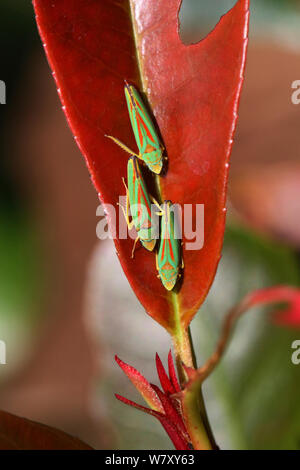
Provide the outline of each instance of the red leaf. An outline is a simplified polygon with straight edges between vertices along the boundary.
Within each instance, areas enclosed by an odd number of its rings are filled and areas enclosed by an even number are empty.
[[[187,441],[183,439],[174,425],[166,418],[160,418],[160,421],[165,430],[169,436],[174,445],[177,450],[191,450],[191,449]]]
[[[19,417],[3,411],[0,411],[0,450],[92,450],[92,448],[78,439],[75,438],[57,429]]]
[[[183,327],[187,326],[205,298],[213,280],[219,259],[223,240],[228,164],[236,121],[246,53],[248,20],[248,0],[241,0],[224,16],[211,34],[198,44],[186,46],[180,41],[178,30],[178,12],[182,0],[117,0],[33,0],[38,24],[50,65],[55,73],[55,78],[68,120],[80,148],[86,159],[94,184],[105,207],[112,232],[115,227],[114,214],[108,204],[116,205],[120,194],[125,194],[121,178],[126,175],[127,155],[103,135],[108,133],[117,137],[135,149],[123,92],[124,78],[146,92],[168,153],[168,172],[161,180],[161,197],[180,204],[198,204],[205,204],[205,240],[203,249],[187,250],[184,242],[183,253],[185,265],[183,281],[179,294],[168,293],[157,278],[154,255],[141,247],[136,250],[135,259],[131,259],[132,240],[115,240],[120,261],[132,287],[148,313],[173,334],[179,320]]]
[[[178,429],[185,439],[188,439],[188,436],[187,431],[181,416],[179,414],[173,405],[170,399],[164,394],[162,392],[156,385],[152,384],[151,384],[153,388],[156,392],[163,406],[165,414],[167,417]]]
[[[150,409],[142,406],[128,399],[117,394],[115,394],[116,398],[120,401],[139,410],[151,415],[158,419],[164,428],[171,440],[177,450],[188,450],[190,449],[187,442],[181,435],[173,424],[169,420],[168,418],[159,412]]]
[[[168,356],[168,366],[169,376],[176,393],[180,392],[181,389],[178,381],[175,368],[171,350],[170,349]]]
[[[163,413],[164,411],[161,403],[156,393],[153,388],[150,384],[136,369],[120,360],[116,355],[115,358],[116,361],[133,384],[143,397],[148,404],[152,409]]]
[[[136,403],[131,400],[127,399],[127,398],[122,396],[118,394],[115,394],[115,396],[118,400],[127,405],[135,408],[150,415],[155,417],[159,419],[165,416],[164,415],[164,414],[160,412],[154,410],[143,406]]]
[[[163,365],[158,354],[156,354],[156,367],[160,382],[164,392],[167,394],[172,394],[176,392],[176,391],[168,376],[167,375]]]
[[[256,291],[248,296],[249,308],[257,305],[273,303],[288,303],[287,307],[276,312],[275,311],[274,319],[276,323],[287,326],[300,328],[300,291],[299,289],[286,286],[278,286]]]

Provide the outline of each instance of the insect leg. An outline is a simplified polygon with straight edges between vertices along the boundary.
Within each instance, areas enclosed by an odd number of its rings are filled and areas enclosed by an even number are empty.
[[[128,226],[128,230],[130,230],[132,229],[134,224],[132,220],[130,223],[129,218],[129,196],[128,189],[125,182],[124,178],[122,178],[122,180],[126,190],[126,208],[124,208],[120,203],[116,203],[120,206],[127,224]]]
[[[157,206],[160,212],[155,214],[158,214],[156,215],[162,216],[163,214],[164,213],[162,208],[153,196],[150,196],[151,201]]]
[[[110,139],[124,150],[124,151],[141,159],[141,156],[137,154],[131,150],[124,144],[118,139],[114,137],[109,135],[106,135],[104,136]]]
[[[136,245],[137,243],[140,238],[138,235],[136,239],[135,239],[131,255],[132,260],[134,257],[134,251],[135,253]]]

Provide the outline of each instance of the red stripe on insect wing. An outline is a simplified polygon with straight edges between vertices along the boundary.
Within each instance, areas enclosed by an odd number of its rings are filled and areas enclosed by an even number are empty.
[[[138,200],[138,204],[144,204],[142,205],[146,208],[148,217],[149,218],[151,219],[151,210],[150,206],[148,202],[148,197],[142,184],[140,182],[139,187]]]
[[[172,261],[175,262],[174,253],[174,252],[171,240],[169,239],[168,238],[169,249],[169,253]]]
[[[143,188],[141,184],[139,184],[138,187],[138,199],[137,203],[138,207],[137,206],[138,212],[138,223],[140,224],[140,228],[151,228],[151,213],[149,209],[149,205],[147,203],[145,198],[145,194]],[[145,208],[147,212],[147,217],[145,217]]]
[[[136,173],[137,172],[133,171],[132,181],[133,187],[135,185],[136,181],[137,178]]]
[[[144,137],[141,130],[140,126],[140,122],[137,116],[137,126],[140,142],[141,148],[143,147],[143,143]]]
[[[142,222],[141,227],[146,228],[151,228],[151,211],[147,202],[147,198],[145,194],[144,189],[141,184],[140,186],[139,184],[139,193],[138,200],[139,208],[141,208],[141,218],[143,218]],[[146,214],[143,212],[146,210]],[[145,216],[147,214],[146,218]]]
[[[148,130],[148,128],[146,124],[145,125],[145,121],[149,120],[149,118],[145,113],[143,109],[139,103],[135,99],[135,102],[138,108],[139,108],[140,114],[139,114],[141,119],[142,119],[143,122],[146,129]]]
[[[161,256],[160,259],[163,260],[165,256],[165,239],[163,239],[162,244]]]
[[[138,187],[138,191],[137,204],[138,217],[137,215],[138,221],[139,225],[140,224],[142,220],[142,213],[143,213],[141,209],[141,202],[140,204],[141,198],[141,186],[139,183]]]
[[[134,98],[133,97],[135,105],[138,109],[138,115],[141,122],[146,131],[147,135],[154,144],[155,142],[155,140],[154,140],[151,132],[148,127],[146,123],[149,119],[145,114],[145,113],[138,101]]]
[[[143,108],[136,97],[135,97],[133,92],[132,91],[129,87],[128,92],[130,99],[130,105],[134,107],[137,114],[139,118],[142,122],[142,124],[146,131],[147,136],[155,145],[155,140],[153,136],[146,123],[146,121],[149,121],[149,117],[146,114]]]
[[[147,136],[154,144],[155,142],[155,141],[153,137],[151,132],[150,132],[146,123],[142,116],[140,114],[138,115],[141,122],[141,123],[146,131]]]
[[[144,200],[144,206],[146,207],[148,218],[152,219],[151,218],[151,210],[149,204],[147,202],[147,197],[143,188],[141,188],[143,192]]]
[[[171,241],[169,232],[169,228],[167,224],[166,225],[166,229],[165,227],[166,233],[165,231],[164,241],[166,241],[168,242],[169,252],[171,258],[174,263],[175,261],[173,247]]]
[[[133,97],[136,106],[138,107],[141,113],[142,114],[146,117],[143,109],[139,102],[134,98]]]

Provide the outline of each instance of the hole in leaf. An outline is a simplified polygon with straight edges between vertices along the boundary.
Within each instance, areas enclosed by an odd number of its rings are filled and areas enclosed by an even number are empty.
[[[195,43],[203,39],[213,30],[220,19],[220,17],[227,13],[235,4],[237,0],[183,0],[179,14],[180,28],[180,38],[184,44],[188,44]]]

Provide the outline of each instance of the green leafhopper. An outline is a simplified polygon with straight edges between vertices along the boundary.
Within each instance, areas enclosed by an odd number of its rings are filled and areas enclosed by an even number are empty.
[[[132,127],[137,145],[139,150],[139,154],[135,154],[125,145],[117,139],[111,136],[107,136],[120,146],[124,150],[129,153],[144,161],[144,162],[153,173],[160,174],[163,166],[163,146],[162,146],[150,116],[137,90],[133,86],[126,83],[125,88],[125,95]]]
[[[128,189],[126,186],[126,211],[122,208],[129,230],[134,226],[138,234],[138,236],[135,242],[132,254],[133,255],[137,240],[140,240],[143,246],[149,251],[153,251],[156,244],[156,239],[152,237],[156,232],[156,225],[151,212],[151,202],[147,190],[139,165],[138,161],[135,156],[131,156],[128,161],[127,170]],[[129,206],[132,218],[131,223],[129,220]]]

